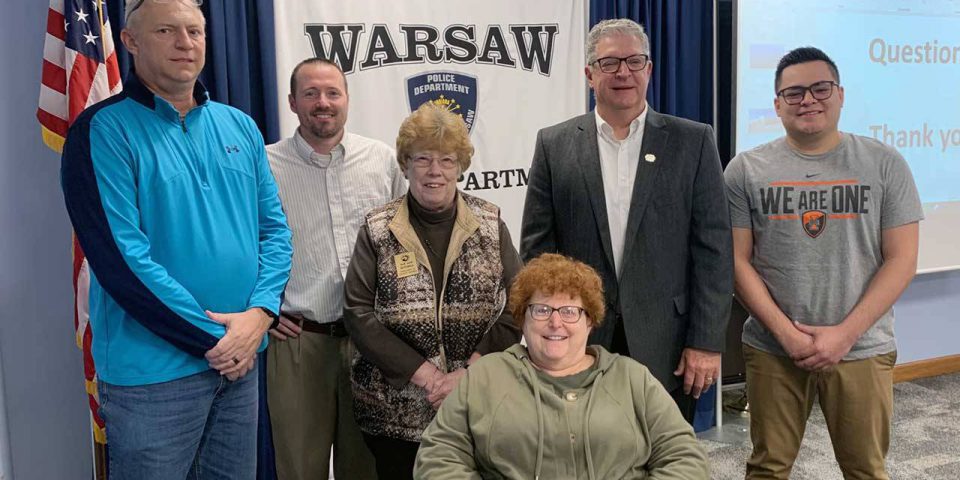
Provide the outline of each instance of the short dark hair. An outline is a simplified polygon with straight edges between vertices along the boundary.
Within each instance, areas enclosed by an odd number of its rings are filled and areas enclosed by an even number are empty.
[[[296,65],[291,74],[290,81],[290,95],[296,95],[297,84],[296,79],[296,75],[302,67],[309,65],[319,64],[332,66],[334,68],[338,71],[343,79],[345,93],[348,90],[346,76],[341,68],[337,63],[325,58],[317,57],[309,58],[302,61]]]
[[[798,64],[819,61],[827,63],[837,83],[840,83],[840,77],[838,69],[835,63],[828,55],[818,48],[809,46],[794,49],[783,56],[778,63],[775,75],[775,91],[779,91],[782,73],[786,68]]]

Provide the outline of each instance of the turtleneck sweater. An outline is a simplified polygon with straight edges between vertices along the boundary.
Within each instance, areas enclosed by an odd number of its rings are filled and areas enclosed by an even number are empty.
[[[436,211],[429,211],[417,202],[413,195],[407,195],[411,223],[427,254],[432,271],[436,293],[436,305],[439,306],[443,284],[444,264],[457,212],[456,195],[450,206],[444,210]]]

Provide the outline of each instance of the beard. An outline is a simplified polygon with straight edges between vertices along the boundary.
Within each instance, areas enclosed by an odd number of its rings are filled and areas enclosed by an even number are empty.
[[[343,129],[342,125],[328,124],[330,125],[309,125],[308,130],[314,137],[326,139],[336,137]]]
[[[327,139],[335,137],[339,135],[343,132],[345,122],[337,121],[336,112],[331,112],[318,110],[311,113],[306,122],[302,122],[302,126],[306,126],[311,135],[317,138]],[[335,116],[329,121],[317,122],[314,117],[319,114],[331,114]]]

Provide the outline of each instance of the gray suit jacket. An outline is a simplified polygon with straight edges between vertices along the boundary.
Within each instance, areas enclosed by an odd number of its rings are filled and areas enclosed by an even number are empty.
[[[623,322],[631,356],[647,366],[669,392],[683,383],[673,372],[685,347],[722,352],[733,293],[732,238],[721,167],[711,126],[649,111],[647,117],[628,219],[621,276],[618,280],[613,259],[598,148],[596,119],[592,112],[539,131],[528,183],[521,233],[521,256],[525,262],[545,252],[561,253],[578,259],[594,267],[603,279],[607,311],[604,323],[592,332],[590,342],[609,348],[616,323]],[[643,161],[647,154],[655,154],[655,162]]]

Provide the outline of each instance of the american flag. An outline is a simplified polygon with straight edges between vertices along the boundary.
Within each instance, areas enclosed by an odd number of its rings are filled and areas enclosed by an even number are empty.
[[[121,91],[120,74],[110,26],[107,17],[105,0],[50,0],[43,57],[42,80],[37,113],[43,140],[52,149],[61,153],[69,126],[85,108]],[[106,457],[104,423],[100,416],[96,384],[96,373],[91,352],[92,333],[88,326],[87,294],[89,283],[89,275],[85,258],[75,237],[73,243],[73,282],[76,294],[74,316],[77,343],[83,354],[85,382],[92,418],[96,478],[106,478]]]
[[[41,89],[37,117],[40,122],[45,143],[57,152],[61,151],[68,127],[85,108],[119,92],[122,88],[116,54],[103,0],[51,0],[48,14]]]

